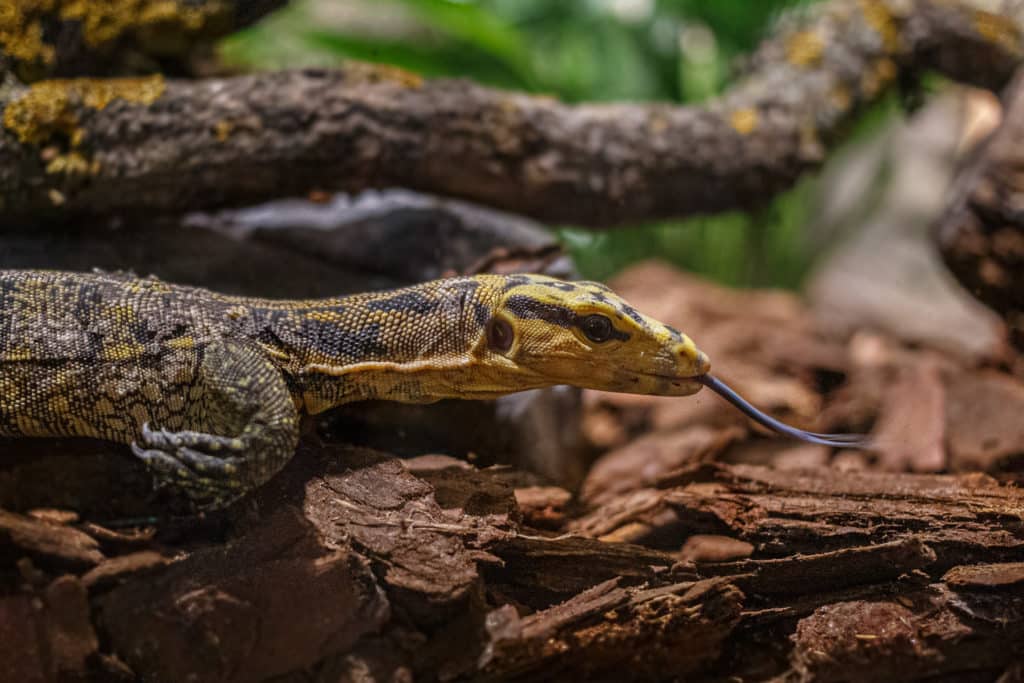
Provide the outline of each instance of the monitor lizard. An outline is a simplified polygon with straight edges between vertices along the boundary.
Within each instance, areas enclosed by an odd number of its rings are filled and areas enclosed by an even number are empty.
[[[748,405],[709,373],[710,359],[682,332],[640,313],[604,285],[593,282],[570,282],[539,275],[483,275],[443,279],[395,290],[316,300],[277,300],[232,296],[123,273],[78,273],[40,270],[0,270],[0,437],[72,436],[97,438],[126,444],[146,463],[158,485],[171,485],[202,509],[223,507],[267,481],[290,460],[298,443],[300,418],[353,400],[378,399],[424,404],[446,398],[481,399],[558,384],[628,393],[685,396],[710,386],[763,424],[806,440],[838,445],[859,445],[856,435],[809,434],[778,423]]]

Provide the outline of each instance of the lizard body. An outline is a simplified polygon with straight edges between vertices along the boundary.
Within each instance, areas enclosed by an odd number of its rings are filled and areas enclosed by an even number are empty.
[[[297,443],[300,417],[351,401],[373,398],[406,402],[430,402],[446,398],[490,398],[517,391],[559,384],[634,393],[686,396],[700,390],[710,362],[686,335],[638,312],[602,284],[587,282],[568,282],[537,275],[481,276],[444,279],[402,289],[322,300],[286,301],[228,296],[202,289],[120,274],[88,274],[35,270],[0,270],[0,436],[86,436],[124,443],[146,462],[158,483],[172,485],[203,507],[221,507],[267,481],[290,459]]]

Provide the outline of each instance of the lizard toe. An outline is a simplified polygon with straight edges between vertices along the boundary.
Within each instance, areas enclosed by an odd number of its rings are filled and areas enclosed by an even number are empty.
[[[133,454],[144,462],[154,474],[159,484],[166,483],[170,480],[177,480],[186,478],[191,474],[186,466],[173,456],[159,449],[143,448],[133,441],[131,448]]]
[[[183,444],[177,433],[163,429],[152,429],[147,421],[142,425],[141,432],[141,440],[147,447],[157,449],[170,450]]]
[[[220,438],[192,432],[192,435],[213,439],[193,438],[180,439],[173,435],[174,439],[165,439],[161,433],[151,431],[149,436],[154,436],[143,446],[133,442],[131,446],[133,453],[145,462],[154,470],[163,474],[169,474],[181,478],[192,476],[201,476],[205,478],[230,480],[237,476],[242,459],[238,457],[223,457],[202,452],[200,448],[205,447],[213,451],[219,451],[222,444]],[[194,447],[182,445],[182,442],[192,443]]]
[[[229,457],[225,458],[206,454],[190,447],[180,447],[175,452],[174,456],[178,461],[186,464],[193,470],[200,473],[209,478],[221,477],[230,479],[237,475],[240,462],[239,458]]]
[[[247,446],[245,438],[223,436],[204,432],[187,430],[174,431],[165,429],[151,429],[147,423],[142,426],[142,441],[147,447],[170,451],[186,448],[213,453],[222,451],[243,452]]]
[[[167,487],[186,493],[191,500],[196,510],[216,509],[225,506],[241,496],[244,491],[238,478],[239,458],[222,458],[209,455],[187,447],[180,447],[168,452],[157,448],[145,448],[133,442],[131,448],[133,453],[146,464],[152,474],[157,489]]]

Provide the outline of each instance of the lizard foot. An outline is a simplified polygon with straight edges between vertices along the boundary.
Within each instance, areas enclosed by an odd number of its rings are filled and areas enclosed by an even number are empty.
[[[198,508],[221,507],[244,493],[245,485],[241,470],[246,461],[241,455],[246,449],[245,440],[191,431],[171,431],[151,428],[144,423],[140,440],[131,444],[132,452],[147,464],[154,476],[158,487],[167,486],[180,490],[197,502]]]

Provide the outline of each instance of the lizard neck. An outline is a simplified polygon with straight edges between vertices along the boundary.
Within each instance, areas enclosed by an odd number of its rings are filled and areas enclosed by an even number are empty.
[[[479,355],[485,325],[500,291],[501,279],[492,275],[441,280],[401,289],[332,299],[266,304],[252,309],[253,337],[285,372],[296,395],[308,413],[316,413],[346,402],[368,399],[423,403],[450,397],[485,397],[480,390]]]

